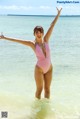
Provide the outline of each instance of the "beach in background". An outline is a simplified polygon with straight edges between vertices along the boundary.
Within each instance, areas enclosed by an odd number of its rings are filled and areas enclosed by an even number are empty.
[[[49,100],[43,98],[44,94],[42,92],[42,99],[40,100],[35,99],[35,93],[36,87],[34,77],[34,71],[35,65],[37,60],[35,54],[32,50],[32,49],[26,46],[17,43],[9,42],[11,41],[0,40],[0,112],[8,112],[8,119],[80,119],[80,17],[60,17],[54,28],[52,35],[50,38],[50,43],[49,43],[51,51],[51,58],[53,66],[53,78],[51,86],[51,99]],[[43,27],[45,31],[45,34],[48,29],[51,23],[54,18],[53,16],[0,16],[0,32],[4,32],[3,33],[6,37],[10,37],[15,38],[26,40],[34,40],[33,30],[35,26],[39,25],[43,26]]]

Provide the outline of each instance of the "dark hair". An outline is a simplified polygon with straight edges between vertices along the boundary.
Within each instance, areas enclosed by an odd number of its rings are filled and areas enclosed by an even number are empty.
[[[35,33],[36,32],[41,31],[39,32],[44,33],[44,30],[42,26],[36,26],[34,29],[34,35]]]

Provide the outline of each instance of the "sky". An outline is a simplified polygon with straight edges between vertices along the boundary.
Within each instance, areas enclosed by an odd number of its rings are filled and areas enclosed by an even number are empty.
[[[56,15],[57,13],[56,7],[58,7],[60,10],[61,6],[63,8],[61,14],[62,15],[80,15],[80,0],[0,0],[0,14],[12,14],[27,15]]]

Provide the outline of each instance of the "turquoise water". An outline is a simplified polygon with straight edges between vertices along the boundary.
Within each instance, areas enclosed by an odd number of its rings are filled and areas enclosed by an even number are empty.
[[[42,100],[39,101],[35,99],[34,95],[35,93],[36,87],[34,77],[34,68],[37,60],[35,55],[33,51],[28,47],[17,43],[9,42],[11,41],[0,40],[0,111],[7,111],[8,113],[8,118],[11,119],[64,119],[80,119],[80,52],[79,54],[80,48],[80,17],[60,17],[53,31],[50,41],[51,56],[53,67],[53,78],[51,86],[51,100],[43,99],[43,92],[42,95]],[[0,16],[0,32],[3,32],[5,36],[10,37],[26,40],[34,40],[33,31],[33,30],[36,25],[40,25],[44,27],[45,33],[49,27],[50,24],[54,17],[48,17],[50,16],[45,17],[31,16]]]

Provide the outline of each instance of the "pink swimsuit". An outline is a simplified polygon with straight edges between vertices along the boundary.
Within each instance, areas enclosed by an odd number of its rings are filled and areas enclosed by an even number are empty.
[[[46,51],[46,57],[44,54],[41,48],[38,44],[36,44],[36,48],[35,52],[38,60],[37,62],[37,66],[41,68],[44,74],[47,72],[48,72],[49,69],[51,64],[50,53],[50,51],[48,43],[44,42],[46,43],[44,43]]]

